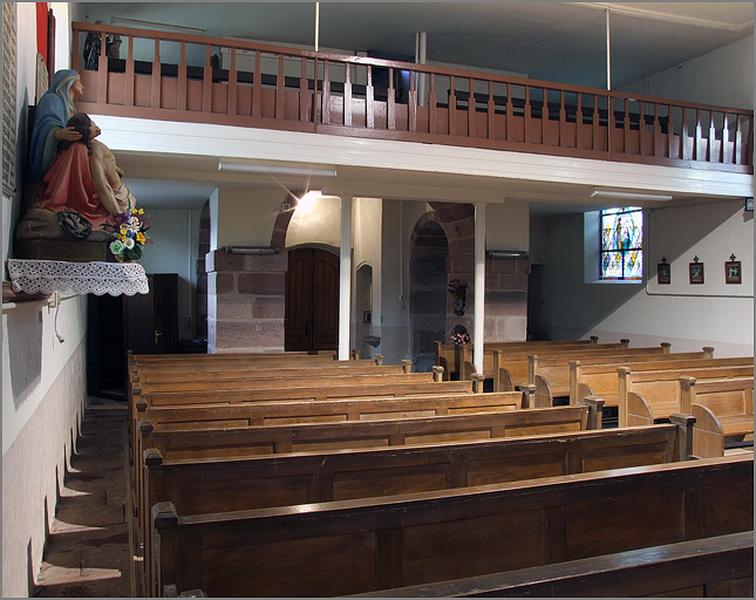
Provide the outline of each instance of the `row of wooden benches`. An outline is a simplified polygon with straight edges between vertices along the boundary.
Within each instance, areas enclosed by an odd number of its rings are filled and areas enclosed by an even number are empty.
[[[569,498],[593,486],[573,474],[636,465],[655,465],[685,458],[690,454],[690,420],[680,415],[675,424],[607,431],[587,430],[600,422],[600,401],[590,399],[587,406],[524,410],[520,393],[472,394],[471,383],[427,381],[401,381],[408,373],[369,371],[380,367],[352,361],[336,366],[317,357],[237,357],[130,357],[133,401],[136,500],[146,554],[147,591],[159,596],[200,586],[212,595],[327,595],[362,592],[558,561],[579,557],[565,544],[562,557],[554,554],[560,521],[567,524],[567,506],[518,501],[524,489],[547,501],[551,487],[570,489]],[[204,399],[160,388],[153,394],[147,384],[171,384],[162,377],[182,379],[181,372],[203,384],[202,375],[217,386],[247,377],[266,392],[249,402],[227,391],[214,395],[203,387]],[[678,525],[675,536],[654,538],[651,527],[619,550],[692,538]],[[699,537],[744,530],[740,519],[727,517],[722,523],[708,523]],[[370,398],[331,400],[355,386],[339,379],[370,375],[359,387]],[[703,464],[706,482],[724,469],[743,469],[735,458]],[[654,466],[627,473],[638,476],[634,484],[668,474]],[[293,370],[309,370],[317,386],[302,386]],[[422,509],[409,519],[399,505],[415,508],[427,500],[432,518]],[[271,380],[279,380],[278,370],[290,377],[289,385],[267,390]],[[525,558],[510,550],[522,543],[532,549]],[[507,555],[495,544],[510,536]],[[280,389],[293,390],[294,402],[277,393]],[[494,490],[505,504],[492,510]],[[533,478],[550,478],[508,486],[504,483]],[[605,541],[589,551],[608,554]],[[622,518],[610,522],[622,528],[630,525]],[[607,540],[613,536],[607,522],[602,530]],[[322,369],[337,370],[322,382]],[[704,510],[709,497],[689,510]],[[618,484],[600,476],[600,486]],[[627,485],[625,492],[635,494],[637,485]],[[552,547],[543,557],[538,547]],[[494,484],[494,488],[461,487]],[[389,495],[384,502],[368,498]],[[408,389],[420,395],[402,396]]]

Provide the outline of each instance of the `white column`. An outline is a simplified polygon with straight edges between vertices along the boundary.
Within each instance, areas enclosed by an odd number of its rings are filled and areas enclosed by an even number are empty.
[[[610,10],[606,8],[606,71],[607,73],[606,78],[607,90],[611,90],[611,35]]]
[[[484,203],[476,203],[475,208],[475,263],[474,286],[474,315],[473,342],[473,361],[476,373],[483,374],[484,358],[484,330],[485,282],[485,272],[486,232],[485,215],[486,207]]]
[[[416,47],[415,64],[426,64],[427,56],[427,32],[416,32]],[[427,104],[428,94],[428,78],[426,74],[420,74],[417,81],[418,106],[424,106]]]
[[[341,196],[340,237],[340,276],[339,299],[339,337],[338,356],[339,360],[349,360],[350,350],[351,281],[352,261],[352,195]]]

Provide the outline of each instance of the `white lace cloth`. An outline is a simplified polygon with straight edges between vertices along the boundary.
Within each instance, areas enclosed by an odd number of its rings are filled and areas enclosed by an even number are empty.
[[[143,267],[138,263],[77,262],[40,260],[8,259],[7,264],[13,290],[16,292],[52,294],[56,292],[63,294],[87,294],[92,293],[98,295],[110,294],[110,296],[144,294],[149,292],[147,277]]]

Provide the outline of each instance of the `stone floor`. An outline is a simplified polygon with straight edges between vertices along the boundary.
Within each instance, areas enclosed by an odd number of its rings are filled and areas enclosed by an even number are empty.
[[[35,597],[73,597],[78,596],[111,597],[131,597],[131,561],[126,514],[127,494],[125,454],[127,415],[125,403],[95,398],[89,398],[77,450],[71,460],[71,466],[65,475],[45,551],[42,565],[35,582]]]

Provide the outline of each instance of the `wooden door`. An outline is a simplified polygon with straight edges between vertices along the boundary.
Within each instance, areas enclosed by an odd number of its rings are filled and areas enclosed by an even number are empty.
[[[288,257],[288,268],[286,278],[286,293],[285,350],[292,351],[336,350],[338,344],[339,282],[339,257],[330,252],[318,249],[305,248],[290,251]]]
[[[124,298],[124,336],[126,349],[131,349],[135,354],[178,353],[178,274],[157,274],[148,276],[149,292],[146,296],[139,294]]]

